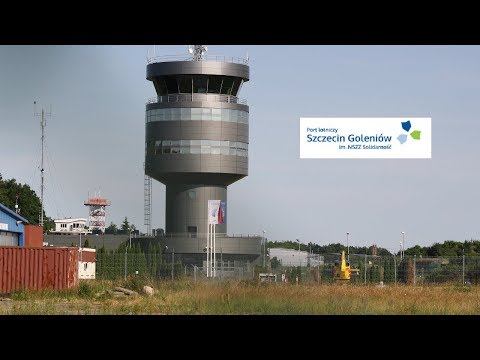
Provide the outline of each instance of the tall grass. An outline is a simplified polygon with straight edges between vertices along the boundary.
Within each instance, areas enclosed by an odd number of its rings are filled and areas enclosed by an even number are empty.
[[[244,281],[204,282],[178,281],[172,282],[168,281],[162,282],[144,279],[126,281],[89,280],[81,283],[78,289],[63,291],[19,292],[10,296],[14,301],[0,302],[0,313],[5,314],[226,314],[279,314],[283,315],[298,314],[394,314],[402,315],[417,314],[480,314],[480,287],[464,287],[456,285],[404,286],[406,285],[380,287],[359,285],[294,285],[268,284]],[[115,297],[108,291],[117,285],[140,291],[144,284],[155,287],[155,296]]]

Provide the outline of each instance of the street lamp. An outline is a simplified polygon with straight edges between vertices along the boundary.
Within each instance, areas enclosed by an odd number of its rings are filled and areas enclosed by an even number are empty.
[[[134,230],[131,228],[129,228],[129,245],[130,249],[132,247],[131,244],[131,235]]]
[[[347,232],[346,231],[347,241],[347,259],[349,262],[349,234],[351,233]]]
[[[266,263],[266,245],[265,236],[266,230],[262,230],[263,236],[263,245],[264,249],[263,253],[264,251],[263,262],[263,266],[265,269]]]
[[[405,245],[404,247],[404,242],[405,232],[403,231],[401,232],[402,236],[402,260],[404,256]]]

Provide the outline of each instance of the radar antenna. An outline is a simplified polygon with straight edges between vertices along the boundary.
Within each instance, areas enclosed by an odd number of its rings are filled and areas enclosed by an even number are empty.
[[[189,50],[188,48],[189,53],[193,55],[193,60],[196,61],[200,61],[204,59],[204,55],[208,50],[207,46],[203,45],[189,45]]]

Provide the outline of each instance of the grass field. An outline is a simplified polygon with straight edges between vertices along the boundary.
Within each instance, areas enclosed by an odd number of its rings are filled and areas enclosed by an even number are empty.
[[[394,314],[402,315],[415,314],[480,314],[480,287],[463,287],[459,285],[409,286],[404,285],[379,287],[359,285],[288,285],[233,281],[212,283],[183,281],[147,282],[136,281],[127,283],[95,280],[82,281],[78,289],[60,291],[20,292],[4,296],[0,302],[0,314],[226,314],[276,314],[280,315],[301,314],[371,314],[375,315]],[[150,297],[143,295],[135,297],[116,297],[106,291],[116,286],[124,286],[138,291],[146,283],[155,287],[155,295]]]

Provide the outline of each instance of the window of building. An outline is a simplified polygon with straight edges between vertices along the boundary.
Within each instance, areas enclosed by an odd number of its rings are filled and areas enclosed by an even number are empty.
[[[179,86],[179,92],[182,93],[186,93],[191,94],[192,92],[192,76],[190,75],[179,75],[177,79]]]
[[[216,121],[225,121],[243,123],[248,123],[248,112],[240,110],[232,109],[208,108],[163,108],[161,109],[153,109],[147,111],[147,122],[160,121],[188,121],[193,120]]]
[[[220,94],[220,89],[222,82],[222,76],[214,75],[210,75],[208,81],[208,93]]]
[[[146,155],[152,155],[156,154],[155,149],[155,141],[147,141],[146,144]]]
[[[194,75],[193,78],[193,93],[206,93],[207,91],[207,79],[208,79],[206,75]]]
[[[211,120],[214,121],[220,121],[222,120],[221,113],[222,115],[221,109],[213,108],[211,110],[212,116]]]
[[[198,154],[233,155],[237,156],[248,157],[248,144],[241,142],[227,141],[209,140],[206,139],[202,140],[159,140],[155,141],[155,155],[164,154]]]
[[[236,78],[234,81],[232,88],[231,95],[236,96],[238,93],[241,85],[243,81],[244,80]]]
[[[188,233],[190,237],[197,237],[197,226],[187,226],[187,233]]]
[[[202,108],[192,108],[191,111],[191,120],[202,120]]]
[[[162,153],[162,142],[160,139],[159,141],[155,141],[155,154],[157,155]]]
[[[232,93],[234,78],[232,77],[224,77],[221,89],[221,94],[229,95],[233,94]]]
[[[179,92],[177,79],[173,76],[167,76],[163,79],[165,79],[165,83],[167,88],[168,94],[174,94]]]
[[[156,78],[158,79],[154,79],[153,84],[154,82],[155,91],[156,89],[157,94],[161,95],[165,95],[168,93],[167,88],[165,82],[163,78]]]

